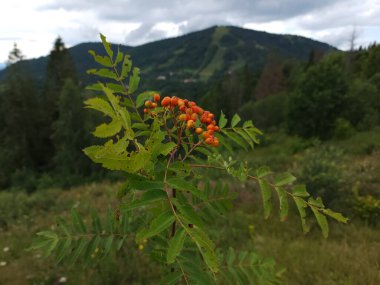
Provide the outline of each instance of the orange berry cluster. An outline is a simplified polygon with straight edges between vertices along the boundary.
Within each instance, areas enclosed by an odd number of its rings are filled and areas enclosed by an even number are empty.
[[[152,110],[157,107],[157,104],[160,100],[160,95],[158,94],[154,94],[153,99],[153,101],[147,100],[144,105],[145,105],[146,109],[145,107],[144,110],[143,110],[145,114],[147,114],[149,113],[149,109],[151,109],[150,115],[155,116],[156,114],[156,112]]]
[[[186,126],[188,130],[195,129],[195,134],[201,135],[204,140],[206,144],[216,147],[219,146],[219,142],[218,138],[214,136],[214,132],[218,132],[219,128],[216,124],[213,114],[208,111],[204,111],[201,107],[197,106],[195,102],[173,96],[174,97],[164,97],[161,102],[161,106],[165,108],[169,108],[173,110],[178,107],[178,120],[181,121],[186,122]],[[203,124],[206,129],[205,131],[201,126],[196,127],[196,122],[199,117],[201,124]]]

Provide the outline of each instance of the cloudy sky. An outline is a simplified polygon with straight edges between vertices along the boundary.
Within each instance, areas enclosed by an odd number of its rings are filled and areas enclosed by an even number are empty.
[[[189,32],[203,29],[215,25],[232,25],[275,33],[296,34],[326,42],[342,49],[346,49],[355,26],[357,37],[357,44],[366,45],[375,41],[380,42],[380,0],[165,0],[18,0],[10,0],[0,2],[0,64],[6,61],[8,54],[15,41],[28,59],[48,54],[56,37],[60,35],[68,47],[82,42],[97,41],[99,32],[103,33],[113,42],[136,45],[159,39],[181,35]]]

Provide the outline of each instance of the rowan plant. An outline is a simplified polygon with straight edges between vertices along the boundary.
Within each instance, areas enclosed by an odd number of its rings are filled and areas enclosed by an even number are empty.
[[[231,209],[237,194],[230,190],[228,182],[209,182],[206,170],[213,169],[240,182],[253,181],[261,193],[265,219],[271,215],[274,196],[279,200],[279,217],[284,222],[287,218],[291,200],[298,210],[303,230],[307,232],[310,228],[307,214],[313,214],[325,237],[329,231],[327,216],[344,224],[348,220],[340,214],[326,208],[320,198],[311,197],[304,186],[296,183],[296,178],[290,173],[275,174],[267,167],[253,169],[245,162],[234,160],[233,155],[237,149],[253,149],[262,134],[250,121],[242,122],[238,115],[233,116],[230,123],[222,112],[218,117],[189,100],[177,97],[164,97],[153,91],[136,94],[140,80],[138,67],[133,67],[129,56],[111,47],[104,36],[100,34],[106,55],[102,56],[89,51],[101,69],[90,69],[87,73],[97,76],[99,81],[86,88],[100,94],[85,101],[85,107],[102,113],[109,120],[95,128],[93,135],[106,141],[102,144],[90,146],[84,149],[84,153],[93,161],[110,170],[124,172],[125,184],[116,195],[119,202],[116,208],[107,210],[106,218],[101,219],[95,210],[91,211],[92,223],[87,225],[75,209],[71,211],[73,221],[69,222],[61,218],[57,219],[58,229],[39,232],[31,248],[42,250],[48,255],[53,253],[57,262],[67,261],[72,263],[81,258],[90,263],[95,253],[101,258],[106,256],[113,250],[117,251],[131,238],[142,247],[148,240],[149,250],[144,252],[155,262],[161,266],[162,284],[276,284],[280,281],[274,264],[260,257],[251,248],[241,252],[230,247],[226,252],[215,247],[215,236],[211,236],[210,225]]]

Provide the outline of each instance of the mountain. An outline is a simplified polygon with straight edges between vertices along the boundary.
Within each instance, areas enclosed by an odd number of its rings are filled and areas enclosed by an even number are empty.
[[[205,82],[211,78],[217,78],[230,71],[246,66],[255,71],[261,70],[269,57],[273,55],[282,58],[306,61],[313,50],[322,54],[336,49],[330,45],[300,36],[273,34],[230,26],[216,26],[201,31],[193,32],[182,36],[157,41],[134,47],[121,45],[119,46],[122,51],[130,54],[135,66],[140,67],[143,77],[143,85],[148,86],[155,84],[161,85],[173,81],[185,83],[200,82]],[[99,54],[105,54],[101,43],[82,43],[69,49],[74,59],[78,73],[86,84],[90,78],[84,73],[87,69],[97,67],[92,58],[88,53],[89,48]],[[26,60],[21,64],[27,64],[30,71],[36,79],[43,80],[48,57],[41,57],[37,59]],[[4,76],[4,69],[0,73],[0,81]]]

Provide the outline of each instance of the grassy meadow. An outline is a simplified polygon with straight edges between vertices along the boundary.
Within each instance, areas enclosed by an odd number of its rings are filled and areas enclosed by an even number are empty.
[[[226,249],[230,246],[243,250],[256,250],[261,256],[274,259],[285,284],[362,284],[371,285],[380,284],[380,228],[376,221],[376,206],[368,209],[363,206],[369,198],[380,194],[380,129],[376,128],[369,132],[358,133],[346,140],[333,140],[326,143],[315,141],[306,141],[279,133],[275,135],[268,134],[260,147],[250,153],[239,153],[243,157],[248,158],[253,165],[268,164],[277,171],[288,169],[309,184],[308,177],[303,177],[316,167],[316,171],[323,172],[323,166],[336,171],[326,178],[329,185],[338,185],[336,190],[339,200],[332,196],[330,207],[349,216],[351,221],[346,225],[330,222],[330,236],[325,240],[316,224],[312,224],[311,231],[303,235],[299,218],[294,209],[290,213],[289,218],[285,223],[280,222],[275,211],[268,220],[264,220],[261,207],[261,199],[253,184],[230,184],[232,190],[238,192],[238,198],[228,216],[215,222],[210,229],[219,249]],[[67,190],[57,189],[41,190],[29,195],[18,191],[0,193],[0,284],[31,284],[158,284],[160,273],[145,255],[149,246],[149,240],[143,247],[139,246],[131,239],[121,251],[104,259],[98,259],[94,251],[94,264],[86,267],[80,263],[70,266],[66,264],[56,265],[51,258],[45,258],[35,251],[27,251],[36,232],[48,228],[55,227],[55,216],[69,216],[70,210],[73,206],[86,217],[93,207],[104,213],[109,205],[117,203],[116,194],[121,184],[104,182],[84,185]],[[321,165],[308,165],[320,161],[329,161]],[[319,187],[332,191],[318,180]],[[220,178],[217,173],[210,172],[211,177]],[[326,154],[322,149],[330,149]],[[351,193],[361,193],[359,197]]]

